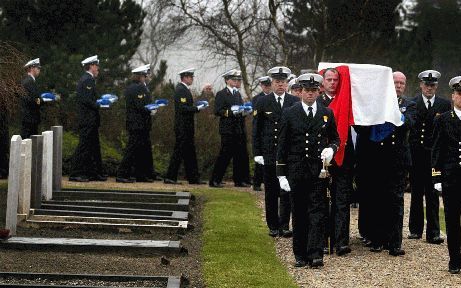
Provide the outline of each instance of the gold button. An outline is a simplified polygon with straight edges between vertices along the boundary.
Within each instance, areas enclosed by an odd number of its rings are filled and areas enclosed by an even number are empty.
[[[278,124],[278,122],[275,122],[275,124]]]
[[[423,144],[425,142],[422,141],[419,143]]]
[[[318,134],[318,137],[321,137],[321,134]]]
[[[277,146],[277,143],[275,143],[274,146]]]
[[[395,138],[395,136],[396,135],[392,134],[392,138]]]
[[[274,131],[279,131],[276,129],[274,129]]]
[[[423,126],[425,126],[425,123],[422,123]]]
[[[382,142],[379,144],[382,146],[385,144]]]
[[[307,136],[310,134],[306,133],[306,137]]]
[[[306,142],[307,143],[309,143],[307,139]]]
[[[308,149],[306,146],[305,150],[307,151]]]
[[[320,144],[320,140],[319,142],[316,143]]]
[[[423,129],[420,131],[425,132],[425,130]]]
[[[275,139],[277,139],[277,136],[274,136]]]
[[[308,154],[304,155],[307,157],[308,157]]]
[[[396,142],[392,142],[392,145],[396,144],[394,143]]]
[[[421,135],[421,138],[424,138],[424,135]]]

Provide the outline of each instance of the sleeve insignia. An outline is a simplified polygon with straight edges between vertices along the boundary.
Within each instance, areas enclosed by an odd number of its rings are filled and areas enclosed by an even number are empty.
[[[144,97],[144,94],[141,94],[137,95],[138,98],[141,99]]]
[[[253,116],[256,116],[257,114],[257,110],[254,110],[253,112]]]
[[[441,172],[440,171],[436,171],[435,168],[432,168],[432,177],[441,176]]]
[[[187,101],[187,99],[185,98],[180,98],[180,102],[182,103],[186,103]]]
[[[41,101],[40,98],[36,98],[36,104],[39,105],[40,105]]]
[[[329,116],[325,115],[323,117],[324,122],[326,123],[328,121],[328,117]]]
[[[86,89],[91,90],[93,88],[90,86],[86,86]]]
[[[268,112],[264,112],[269,115],[269,114],[273,113],[270,111],[266,111]]]

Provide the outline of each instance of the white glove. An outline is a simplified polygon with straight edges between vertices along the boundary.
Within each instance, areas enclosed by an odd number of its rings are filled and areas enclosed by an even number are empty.
[[[150,115],[153,116],[157,113],[157,111],[159,110],[155,109],[150,111]]]
[[[434,189],[438,191],[438,192],[442,192],[442,184],[441,183],[438,183],[434,184]]]
[[[288,181],[286,177],[287,176],[278,176],[278,178],[280,186],[281,189],[288,192],[292,190],[291,189]]]
[[[255,156],[254,159],[255,162],[261,165],[264,165],[264,160],[263,156]]]
[[[321,159],[325,159],[326,164],[328,165],[331,161],[333,157],[334,152],[332,148],[324,148],[322,152],[321,153]]]
[[[199,111],[200,111],[206,108],[207,106],[203,104],[196,106],[198,110]]]

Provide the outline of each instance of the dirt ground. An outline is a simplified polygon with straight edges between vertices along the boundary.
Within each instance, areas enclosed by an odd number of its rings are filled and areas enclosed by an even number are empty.
[[[278,256],[285,265],[299,287],[428,287],[461,287],[461,276],[448,274],[448,253],[446,242],[441,245],[427,244],[424,234],[422,240],[408,240],[408,221],[410,198],[410,194],[405,193],[405,212],[402,248],[406,251],[406,255],[399,257],[389,256],[386,250],[380,253],[371,253],[368,248],[363,246],[358,238],[359,237],[357,224],[358,216],[358,209],[351,209],[351,242],[352,253],[344,257],[333,255],[324,257],[325,265],[322,269],[293,268],[294,258],[292,250],[292,239],[276,238],[275,242]],[[259,206],[264,209],[264,200],[263,193],[259,193]]]
[[[189,211],[192,215],[190,222],[194,228],[183,233],[175,231],[136,232],[99,231],[88,229],[30,229],[18,228],[18,236],[87,238],[112,239],[180,240],[182,246],[188,249],[188,256],[173,255],[165,257],[170,261],[169,265],[162,265],[161,256],[135,255],[118,255],[114,253],[84,253],[52,252],[40,251],[42,252],[0,249],[0,271],[7,272],[65,273],[72,274],[112,274],[135,275],[177,276],[184,275],[190,282],[190,287],[203,287],[200,253],[202,245],[202,210],[205,200],[201,197],[197,197],[192,203]],[[123,185],[116,183],[112,179],[107,182],[93,182],[77,185],[83,188],[87,187],[111,189],[118,188],[126,188],[140,190],[156,190],[168,188],[173,191],[183,191],[188,189],[187,185],[166,186],[161,182]],[[69,183],[64,182],[64,187]]]

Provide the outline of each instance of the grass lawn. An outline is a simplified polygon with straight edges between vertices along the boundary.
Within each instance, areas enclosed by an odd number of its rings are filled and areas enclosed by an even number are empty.
[[[203,258],[204,276],[207,287],[297,287],[275,254],[274,240],[267,235],[267,228],[261,217],[261,212],[256,203],[256,197],[248,193],[229,190],[213,189],[202,189],[192,193],[204,195],[207,199],[204,212]]]

